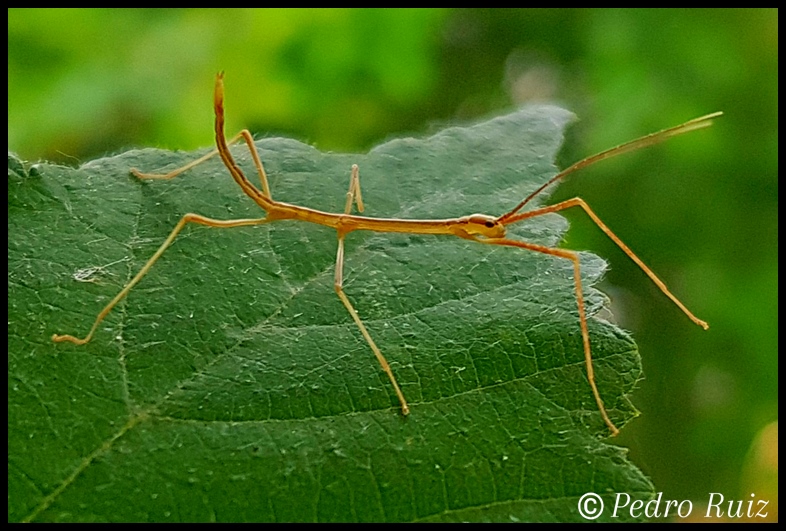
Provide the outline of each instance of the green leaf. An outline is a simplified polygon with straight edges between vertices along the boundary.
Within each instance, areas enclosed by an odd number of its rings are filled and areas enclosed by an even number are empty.
[[[608,436],[587,383],[570,261],[519,249],[486,246],[452,237],[354,232],[346,238],[344,289],[388,360],[411,406],[412,414],[402,418],[392,387],[333,290],[336,236],[329,228],[289,220],[233,230],[188,226],[138,286],[109,315],[88,345],[53,344],[52,333],[86,334],[98,312],[145,263],[187,211],[221,219],[261,217],[265,214],[238,189],[216,158],[171,181],[138,181],[127,173],[131,166],[147,171],[178,167],[197,155],[145,149],[91,162],[75,169],[41,164],[27,170],[9,157],[9,520],[80,521],[414,521],[418,520],[579,521],[577,499],[589,490],[603,495],[608,507],[617,491],[648,500],[655,488],[625,457],[625,450],[602,442]],[[364,155],[327,154],[290,139],[270,138],[257,141],[275,199],[332,212],[343,211],[351,163],[359,164],[367,216],[418,219],[455,217],[472,213],[501,214],[554,174],[553,159],[571,114],[554,107],[532,107],[470,127],[447,129],[429,138],[392,140]],[[642,374],[635,345],[623,331],[595,317],[589,323],[599,390],[619,427],[636,414],[627,397]],[[544,245],[557,246],[568,225],[561,217],[549,214],[512,227],[511,236]],[[606,299],[590,286],[601,277],[606,263],[590,254],[581,254],[588,314],[597,314]],[[250,177],[254,172],[245,145],[234,151]]]

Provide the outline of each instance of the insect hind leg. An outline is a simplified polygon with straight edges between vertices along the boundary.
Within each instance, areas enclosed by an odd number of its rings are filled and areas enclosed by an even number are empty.
[[[264,194],[268,199],[272,199],[266,173],[253,140],[251,133],[246,128],[226,142],[228,146],[234,144],[242,138],[248,147],[258,173]],[[130,173],[141,180],[170,180],[203,163],[215,156],[219,153],[218,149],[215,149],[205,155],[165,174],[142,172],[136,168],[130,168]]]

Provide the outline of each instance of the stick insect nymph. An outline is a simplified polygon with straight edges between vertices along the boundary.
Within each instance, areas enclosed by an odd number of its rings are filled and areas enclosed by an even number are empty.
[[[355,230],[416,234],[451,235],[483,244],[516,247],[569,260],[573,263],[575,291],[588,381],[602,418],[613,436],[620,432],[609,417],[595,381],[581,280],[579,258],[577,252],[506,238],[506,227],[521,221],[579,206],[605,234],[614,241],[693,322],[707,329],[707,323],[694,316],[667,288],[664,284],[598,217],[581,198],[575,198],[552,205],[521,212],[522,208],[550,185],[572,173],[602,160],[660,142],[670,137],[709,126],[712,119],[722,114],[718,112],[694,119],[683,124],[634,140],[581,160],[551,178],[512,209],[501,216],[475,214],[452,219],[416,220],[392,218],[374,218],[351,214],[353,203],[361,213],[364,209],[360,187],[358,166],[353,164],[343,213],[331,213],[277,201],[272,198],[266,174],[250,132],[244,130],[227,142],[224,132],[224,97],[223,72],[216,76],[214,96],[216,150],[168,174],[146,174],[132,168],[131,172],[139,179],[171,179],[218,154],[240,188],[267,213],[263,218],[249,219],[218,220],[191,213],[184,215],[156,252],[135,276],[99,313],[85,338],[54,334],[51,339],[56,342],[70,342],[81,345],[90,341],[102,320],[146,274],[187,224],[192,223],[217,228],[226,228],[259,225],[285,219],[314,223],[336,229],[338,244],[334,282],[335,291],[356,324],[392,384],[404,415],[409,414],[410,408],[385,357],[377,346],[343,290],[344,239],[347,234]],[[228,146],[242,138],[248,146],[260,179],[261,190],[251,183],[236,163]]]

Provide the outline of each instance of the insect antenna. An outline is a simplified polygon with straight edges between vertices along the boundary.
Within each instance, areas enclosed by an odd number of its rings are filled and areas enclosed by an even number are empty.
[[[641,137],[580,160],[557,174],[530,194],[514,208],[497,219],[498,222],[503,223],[515,214],[528,203],[552,184],[572,173],[603,160],[661,142],[671,137],[710,126],[713,118],[720,116],[723,112],[715,112],[689,121],[677,126],[673,127]]]

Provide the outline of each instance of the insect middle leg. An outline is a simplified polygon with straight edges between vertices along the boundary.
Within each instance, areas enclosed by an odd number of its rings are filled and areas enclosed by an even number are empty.
[[[387,375],[400,402],[403,415],[408,415],[410,411],[406,400],[386,359],[376,344],[343,290],[343,275],[344,243],[345,233],[339,231],[338,240],[338,246],[334,282],[335,291],[356,324],[364,338],[372,350],[383,370]],[[361,213],[364,209],[360,192],[359,174],[358,165],[353,165],[344,213],[349,215],[354,201],[358,209]]]
[[[357,210],[362,213],[364,210],[364,206],[361,193],[359,178],[359,169],[357,164],[353,164],[351,169],[350,184],[347,196],[344,213],[349,215],[351,212],[352,203],[356,202]]]

